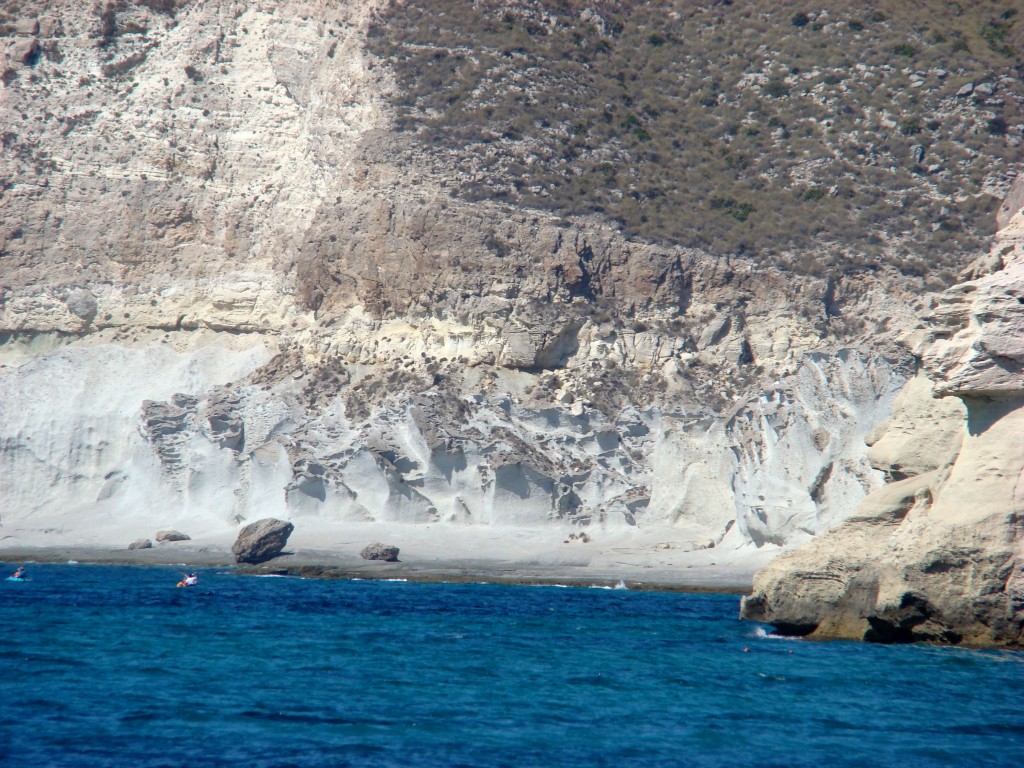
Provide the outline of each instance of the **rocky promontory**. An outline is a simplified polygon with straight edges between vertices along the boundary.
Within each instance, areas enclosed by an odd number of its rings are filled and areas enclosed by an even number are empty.
[[[1002,226],[990,257],[979,262],[975,278],[947,290],[935,308],[929,326],[908,338],[922,363],[922,374],[904,389],[905,408],[899,408],[869,455],[894,481],[869,496],[842,526],[808,545],[778,558],[756,576],[752,595],[744,599],[742,613],[745,618],[772,623],[783,634],[896,642],[920,640],[984,646],[1024,647],[1024,345],[1024,214],[1021,210],[1023,183],[1018,182],[1000,215]]]

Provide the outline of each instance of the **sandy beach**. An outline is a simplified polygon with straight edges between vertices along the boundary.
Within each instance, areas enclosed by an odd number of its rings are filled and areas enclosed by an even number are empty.
[[[0,543],[0,559],[7,562],[100,563],[202,567],[234,566],[246,571],[326,578],[393,579],[424,581],[616,586],[622,584],[631,589],[736,592],[749,591],[753,573],[778,552],[749,548],[701,548],[674,538],[674,529],[663,529],[588,533],[585,540],[570,530],[475,527],[460,528],[447,525],[374,524],[366,523],[338,524],[299,520],[283,554],[260,565],[236,565],[231,551],[235,530],[210,531],[185,541],[154,542],[152,549],[127,549],[133,537],[124,530],[121,545],[108,529],[105,535],[73,535],[21,531],[6,533]],[[400,547],[399,562],[367,561],[359,556],[365,545],[380,541]]]

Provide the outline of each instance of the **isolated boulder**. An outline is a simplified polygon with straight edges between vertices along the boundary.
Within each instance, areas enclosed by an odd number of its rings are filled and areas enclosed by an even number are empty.
[[[237,563],[259,563],[274,558],[282,552],[294,527],[292,523],[272,518],[266,518],[250,524],[241,529],[232,549]]]
[[[177,541],[186,541],[192,539],[189,535],[173,530],[161,530],[156,533],[155,538],[157,542],[161,542],[168,541],[172,542]]]
[[[399,547],[378,542],[367,546],[362,550],[360,554],[363,559],[370,560],[379,560],[391,562],[398,562]]]
[[[141,549],[145,549],[152,548],[153,544],[151,540],[144,538],[140,538],[129,544],[128,549],[130,550]]]

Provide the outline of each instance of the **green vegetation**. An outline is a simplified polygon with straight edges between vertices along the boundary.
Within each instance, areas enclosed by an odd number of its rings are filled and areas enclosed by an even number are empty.
[[[955,268],[987,247],[996,200],[986,193],[991,181],[1019,161],[1019,150],[1006,139],[1024,120],[1024,85],[1013,69],[1024,64],[1024,26],[1006,0],[953,4],[935,0],[913,3],[878,0],[870,12],[853,0],[829,4],[829,15],[810,17],[792,3],[761,0],[723,5],[656,0],[652,3],[568,0],[493,1],[425,0],[390,6],[374,23],[368,48],[396,77],[394,113],[408,152],[432,158],[468,199],[495,199],[570,215],[599,215],[616,222],[628,236],[771,261],[805,271],[876,267],[882,257],[909,271]],[[954,97],[961,84],[971,82],[997,82],[1000,103],[993,107]],[[800,250],[817,249],[814,260],[792,255]],[[920,165],[911,159],[914,145],[924,148]]]
[[[1011,57],[1015,54],[1014,48],[1006,41],[1012,26],[1011,20],[1017,11],[1011,9],[1003,14],[999,20],[990,20],[981,27],[981,37],[992,50],[1004,56]]]
[[[996,117],[991,119],[987,123],[987,129],[990,134],[1000,136],[1007,134],[1008,127],[1005,119],[1000,116]]]
[[[923,132],[923,127],[921,121],[915,117],[901,121],[900,126],[900,133],[905,136],[913,136]]]
[[[715,210],[722,210],[728,215],[740,222],[744,222],[749,218],[750,214],[755,212],[756,208],[749,203],[743,202],[739,202],[731,198],[716,197],[710,200],[711,208]]]

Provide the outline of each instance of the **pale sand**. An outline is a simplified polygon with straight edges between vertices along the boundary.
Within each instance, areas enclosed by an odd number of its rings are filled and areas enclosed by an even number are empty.
[[[749,591],[753,573],[779,552],[774,549],[757,550],[751,547],[698,549],[672,538],[680,533],[675,529],[587,531],[590,541],[566,540],[573,529],[548,527],[534,529],[418,524],[330,523],[315,519],[299,519],[284,554],[258,566],[238,566],[243,569],[328,578],[402,579],[417,581],[483,582],[614,586],[620,582],[633,589],[740,592]],[[9,562],[53,562],[163,564],[203,567],[235,565],[230,549],[237,531],[233,528],[211,531],[187,541],[155,543],[152,549],[127,550],[127,544],[141,535],[134,531],[115,536],[109,528],[99,536],[94,529],[86,536],[52,529],[16,530],[0,527],[0,559]],[[368,544],[378,541],[400,547],[399,563],[364,561],[358,553]]]

